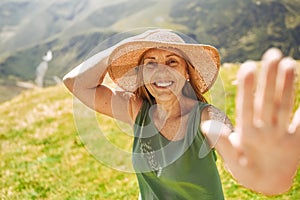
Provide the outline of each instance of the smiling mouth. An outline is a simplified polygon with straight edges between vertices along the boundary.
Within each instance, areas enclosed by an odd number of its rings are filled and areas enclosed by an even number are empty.
[[[162,88],[166,88],[171,86],[172,84],[173,86],[174,81],[163,81],[159,82],[154,82],[153,84],[157,87]]]

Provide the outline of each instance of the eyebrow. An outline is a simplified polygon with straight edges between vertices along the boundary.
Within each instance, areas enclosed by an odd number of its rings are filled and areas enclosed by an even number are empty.
[[[182,57],[177,54],[173,53],[171,54],[166,55],[166,57],[176,56],[177,57]],[[156,57],[148,56],[144,58],[144,60],[147,59],[156,59]]]
[[[144,57],[144,61],[146,59],[157,59],[154,57],[148,56],[150,57]]]
[[[167,57],[175,56],[178,57],[182,57],[177,54],[173,53],[166,56]]]

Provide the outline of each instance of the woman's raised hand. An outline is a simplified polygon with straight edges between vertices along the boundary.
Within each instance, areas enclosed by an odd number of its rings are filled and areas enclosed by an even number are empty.
[[[210,121],[202,124],[202,128],[204,132],[218,139],[215,146],[218,151],[221,155],[228,169],[237,180],[241,184],[253,190],[269,195],[277,194],[285,192],[291,187],[293,179],[298,168],[300,153],[300,106],[293,116],[295,84],[297,62],[290,58],[284,58],[278,49],[269,49],[263,56],[261,64],[261,69],[257,70],[257,63],[250,61],[242,64],[238,74],[238,90],[236,102],[236,122],[235,131],[233,132],[218,122],[214,121]],[[257,71],[261,72],[257,77]]]

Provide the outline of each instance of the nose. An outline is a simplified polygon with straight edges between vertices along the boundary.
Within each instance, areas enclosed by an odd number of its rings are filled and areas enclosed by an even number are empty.
[[[173,70],[172,68],[163,62],[164,63],[158,63],[156,69],[156,73],[158,73],[162,75],[166,75],[172,72]]]
[[[167,68],[167,64],[166,66],[165,62],[158,62],[157,64],[157,68],[160,70],[165,70]]]

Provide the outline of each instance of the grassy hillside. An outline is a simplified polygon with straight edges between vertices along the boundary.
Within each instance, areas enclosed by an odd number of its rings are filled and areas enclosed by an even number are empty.
[[[132,174],[125,174],[106,167],[97,161],[90,155],[82,144],[77,134],[73,119],[72,106],[72,97],[68,94],[63,86],[57,86],[41,90],[28,91],[23,93],[9,102],[4,103],[0,107],[1,118],[0,122],[1,158],[0,164],[1,168],[0,199],[113,199],[132,199],[137,197],[137,186],[135,178]]]
[[[9,82],[5,81],[8,76],[12,76],[19,80],[28,81],[33,81],[35,78],[35,71],[38,65],[42,62],[42,58],[49,49],[53,51],[53,60],[49,62],[48,66],[48,70],[45,77],[45,85],[51,85],[56,82],[53,81],[53,76],[57,76],[61,78],[65,74],[72,68],[82,62],[95,47],[109,37],[113,33],[108,31],[100,32],[95,32],[91,31],[84,34],[79,34],[74,36],[70,38],[63,37],[59,38],[56,37],[42,43],[33,47],[20,50],[15,52],[15,54],[3,57],[0,63],[0,78],[3,78],[2,84],[16,84],[11,81]]]
[[[78,135],[74,119],[73,98],[62,85],[41,89],[37,89],[24,92],[10,101],[0,104],[0,139],[1,145],[0,158],[1,177],[0,188],[0,199],[8,200],[29,199],[123,199],[137,199],[138,193],[138,186],[134,175],[112,169],[101,163],[88,153],[89,148],[83,145],[81,139],[83,135]],[[268,198],[240,187],[223,168],[220,158],[217,163],[221,174],[225,195],[229,200],[252,199],[300,199],[300,171],[296,177],[293,188],[286,194]],[[97,119],[109,141],[123,149],[130,149],[131,137],[117,134],[118,128],[115,121],[103,116],[97,115]],[[235,86],[230,83],[235,80],[235,76],[238,66],[223,67],[221,75],[225,88],[226,111],[230,118],[234,118],[234,108]],[[84,131],[88,133],[95,132],[99,127],[90,126],[90,121],[83,121],[82,124],[86,124]],[[300,103],[300,91],[296,96],[298,106]],[[119,155],[111,154],[109,158],[114,159]],[[87,110],[79,113],[83,117]],[[300,88],[300,81],[296,87]]]

